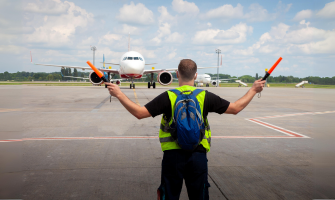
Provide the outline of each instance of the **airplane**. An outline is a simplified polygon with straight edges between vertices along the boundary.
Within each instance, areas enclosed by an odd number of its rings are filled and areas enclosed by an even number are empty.
[[[304,88],[304,84],[308,84],[308,81],[303,81],[294,86],[297,88],[300,87]]]
[[[225,79],[219,79],[219,81],[215,80],[211,80],[211,76],[207,74],[198,74],[196,79],[195,82],[195,86],[203,86],[205,83],[206,87],[209,87],[209,84],[213,84],[211,85],[216,86],[217,84],[217,82],[225,82],[232,79],[236,79],[237,78]]]
[[[248,85],[240,80],[236,80],[235,82],[239,83],[238,87],[244,86],[245,87],[249,86]]]
[[[131,79],[130,89],[133,88],[135,89],[134,79],[140,79],[143,75],[147,74],[151,74],[151,79],[148,83],[148,88],[153,87],[151,88],[156,88],[156,84],[153,79],[154,73],[158,73],[157,80],[161,85],[166,86],[171,84],[173,80],[173,75],[172,77],[171,71],[177,71],[179,68],[163,69],[154,69],[154,67],[150,70],[144,70],[145,65],[153,65],[157,63],[146,64],[143,56],[139,53],[135,51],[129,51],[129,47],[127,52],[122,55],[118,64],[116,63],[107,63],[103,62],[104,64],[119,65],[119,69],[103,68],[98,69],[106,75],[109,82],[113,82],[114,79],[110,79],[110,75],[119,74],[122,79]],[[73,68],[85,70],[92,70],[89,66],[85,67],[79,66],[57,65],[53,64],[49,64],[33,63],[32,60],[32,54],[31,57],[31,63],[35,65],[49,66],[65,68]],[[103,82],[99,76],[93,71],[89,75],[89,81],[94,85],[101,85]],[[198,69],[213,68],[218,68],[216,67],[198,67]],[[121,84],[121,80],[117,80],[115,84]]]

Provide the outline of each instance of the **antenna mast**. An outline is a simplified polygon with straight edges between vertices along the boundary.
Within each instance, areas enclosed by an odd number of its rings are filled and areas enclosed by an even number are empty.
[[[217,74],[217,83],[216,87],[219,87],[219,55],[221,52],[221,50],[220,49],[216,49],[216,53],[218,54],[218,61]]]
[[[130,50],[130,33],[129,31],[128,38],[128,53]]]
[[[93,65],[95,65],[95,52],[97,49],[94,45],[93,47],[91,47],[92,52],[93,50]]]

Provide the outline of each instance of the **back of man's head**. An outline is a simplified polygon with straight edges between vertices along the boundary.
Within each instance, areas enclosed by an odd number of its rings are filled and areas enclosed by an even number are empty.
[[[178,68],[178,72],[180,76],[180,78],[184,81],[189,81],[193,80],[197,71],[197,67],[196,63],[193,60],[189,59],[184,59],[180,61]]]

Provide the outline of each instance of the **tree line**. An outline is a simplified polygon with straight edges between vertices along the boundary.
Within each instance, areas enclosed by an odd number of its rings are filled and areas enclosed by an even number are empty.
[[[0,81],[33,81],[31,80],[38,81],[66,81],[71,80],[75,81],[79,81],[82,79],[76,79],[69,77],[62,77],[65,76],[83,77],[87,78],[90,72],[81,72],[76,69],[72,72],[71,68],[62,68],[60,72],[53,72],[49,73],[41,72],[29,72],[21,71],[23,72],[10,73],[6,71],[4,73],[0,73]],[[335,85],[335,76],[331,77],[324,77],[312,76],[301,78],[290,76],[280,76],[275,77],[269,76],[267,80],[268,83],[298,83],[302,81],[307,81],[312,84],[329,85]],[[255,77],[248,75],[244,75],[239,77],[233,76],[226,74],[219,74],[219,79],[237,78],[242,81],[247,83],[251,83],[258,79],[263,76],[258,76],[257,73]],[[151,74],[146,74],[148,75],[144,75],[142,79],[136,79],[135,82],[147,82],[151,80]],[[212,80],[216,80],[217,74],[206,73],[211,76]],[[154,74],[153,80],[157,81],[158,74]],[[121,77],[117,74],[113,76],[114,79],[118,79]],[[174,78],[177,78],[176,73],[171,73]],[[235,82],[236,79],[233,79],[227,82]],[[173,81],[175,82],[178,80],[176,79]]]

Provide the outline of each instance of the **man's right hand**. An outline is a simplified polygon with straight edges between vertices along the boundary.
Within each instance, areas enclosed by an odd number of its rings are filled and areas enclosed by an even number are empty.
[[[262,91],[264,86],[266,82],[266,80],[262,81],[262,77],[261,79],[257,80],[254,82],[252,87],[251,90],[256,91],[254,92],[258,93]]]
[[[109,83],[105,83],[105,85],[107,85],[108,90],[111,96],[117,97],[118,99],[118,96],[122,94],[122,92],[117,84]]]

